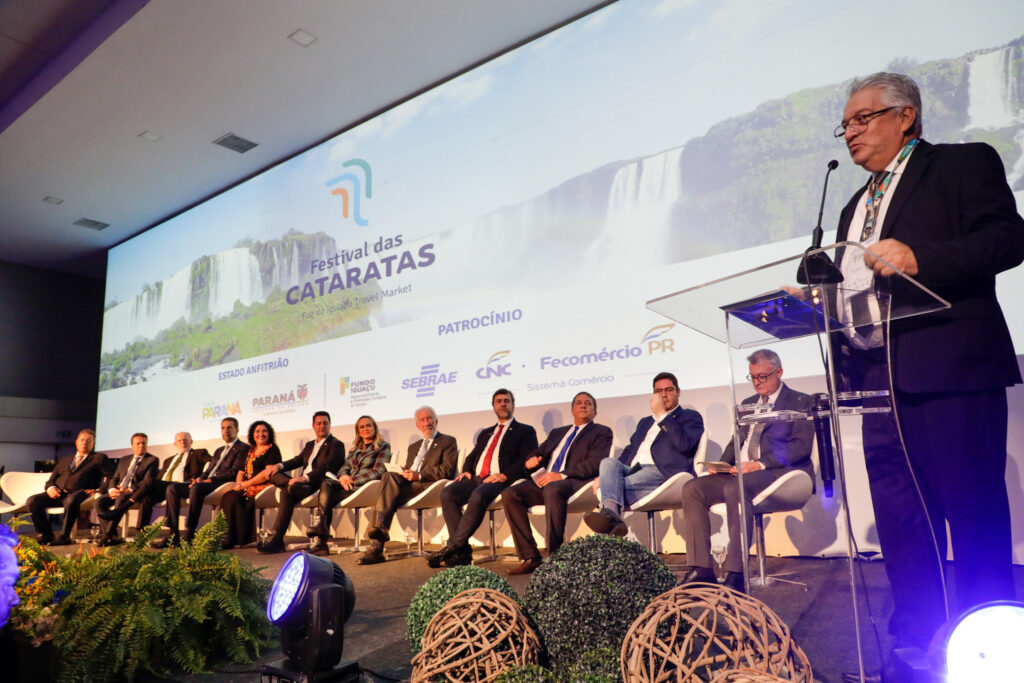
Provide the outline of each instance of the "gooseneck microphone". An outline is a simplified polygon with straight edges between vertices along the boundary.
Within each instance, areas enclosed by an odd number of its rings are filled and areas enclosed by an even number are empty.
[[[822,222],[824,206],[827,190],[828,181],[830,173],[838,167],[838,161],[834,159],[828,162],[828,168],[824,182],[817,223],[812,233],[812,244],[807,250],[798,268],[797,282],[804,285],[815,284],[835,284],[843,281],[843,274],[828,255],[823,252],[809,253],[820,248],[823,237]]]

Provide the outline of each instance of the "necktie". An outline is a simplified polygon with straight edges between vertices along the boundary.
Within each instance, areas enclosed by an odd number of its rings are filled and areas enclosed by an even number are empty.
[[[430,446],[431,439],[423,439],[420,448],[412,466],[411,470],[415,472],[419,472]]]
[[[917,144],[918,138],[907,143],[903,148],[897,158],[896,165],[892,171],[887,171],[879,177],[879,173],[873,176],[868,188],[868,195],[865,204],[866,212],[860,240],[862,242],[870,239],[876,226],[877,214],[885,194],[891,182],[896,170],[906,159]]]
[[[208,465],[201,478],[204,479],[209,479],[215,474],[229,449],[230,446],[226,445],[220,448],[220,454],[215,461],[213,461]]]
[[[71,465],[70,470],[72,472],[78,468],[83,460],[84,460],[85,456],[76,453],[76,454]]]
[[[173,476],[174,472],[178,467],[184,455],[183,453],[179,453],[175,455],[175,456],[167,470],[164,476],[164,481],[174,481]]]
[[[499,423],[486,453],[480,473],[480,477],[484,479],[490,475],[490,467],[494,451],[497,444],[500,439],[501,433],[504,425]]]
[[[750,431],[749,437],[748,458],[750,462],[754,462],[759,459],[760,441],[765,422],[761,421],[756,423]],[[758,411],[767,402],[763,396],[758,399]]]
[[[120,484],[120,488],[125,489],[130,489],[133,476],[141,458],[140,456],[133,456],[133,459],[125,476]]]
[[[557,473],[561,471],[563,463],[570,446],[574,439],[579,428],[575,424],[568,438],[565,442],[550,471],[554,473]]]

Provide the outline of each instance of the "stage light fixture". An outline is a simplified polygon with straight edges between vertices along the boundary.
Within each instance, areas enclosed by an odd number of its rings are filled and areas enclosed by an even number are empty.
[[[268,620],[280,628],[282,649],[286,659],[278,665],[262,665],[261,680],[306,682],[358,680],[359,668],[355,662],[346,662],[339,666],[343,652],[344,625],[354,609],[355,595],[353,583],[338,565],[328,559],[301,552],[293,555],[285,562],[271,589],[267,609]]]
[[[943,656],[947,683],[964,683],[980,681],[1004,681],[1017,680],[1021,670],[1020,660],[1021,636],[1024,632],[1024,604],[1010,601],[1000,601],[987,603],[973,608],[954,621],[944,641]]]

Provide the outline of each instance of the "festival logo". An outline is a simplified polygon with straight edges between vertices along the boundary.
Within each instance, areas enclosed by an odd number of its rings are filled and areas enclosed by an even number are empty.
[[[490,356],[484,367],[478,368],[475,374],[480,379],[489,379],[497,377],[504,377],[511,374],[510,368],[512,363],[504,363],[500,362],[509,355],[510,350],[502,350],[496,352]]]
[[[352,159],[341,164],[344,168],[355,167],[362,171],[362,180],[358,173],[346,172],[325,182],[326,187],[338,186],[331,189],[331,194],[340,196],[342,204],[342,216],[346,219],[352,219],[358,226],[367,226],[368,222],[362,215],[360,209],[362,197],[368,200],[372,198],[372,171],[369,163],[362,159]]]
[[[419,376],[404,379],[401,384],[402,390],[414,389],[418,398],[434,396],[437,387],[457,381],[457,371],[445,373],[440,371],[440,364],[422,365]]]

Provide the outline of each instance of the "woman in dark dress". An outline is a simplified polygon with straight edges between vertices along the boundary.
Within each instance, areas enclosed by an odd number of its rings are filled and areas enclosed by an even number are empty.
[[[226,550],[255,541],[254,519],[255,507],[254,498],[269,485],[268,478],[264,471],[264,467],[282,462],[281,452],[275,442],[275,434],[272,426],[265,421],[259,420],[249,425],[248,442],[252,444],[243,469],[238,472],[234,488],[223,495],[221,505],[227,520],[228,530],[220,547]]]

